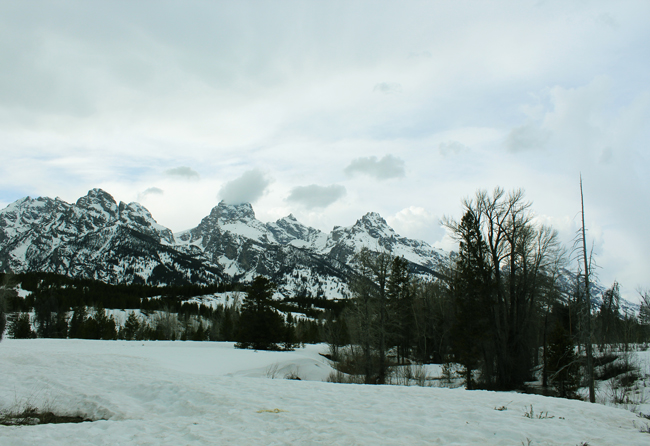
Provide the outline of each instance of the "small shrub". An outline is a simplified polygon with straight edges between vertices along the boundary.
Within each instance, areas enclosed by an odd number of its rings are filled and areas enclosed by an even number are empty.
[[[288,373],[285,375],[285,379],[294,380],[301,380],[301,378],[298,374],[298,373],[297,369],[296,371],[292,371]]]
[[[78,423],[90,421],[94,421],[92,419],[81,417],[83,416],[70,416],[58,415],[50,411],[40,411],[33,407],[29,407],[19,412],[4,412],[0,413],[0,425],[10,426],[23,425],[55,424],[68,423]]]
[[[338,370],[335,370],[328,375],[327,382],[334,383],[357,384],[364,384],[364,377],[361,375],[349,375],[342,372]]]
[[[266,368],[265,372],[265,376],[268,378],[273,379],[277,378],[279,371],[279,364],[277,363],[273,363]]]
[[[636,372],[634,370],[623,375],[618,376],[615,381],[618,381],[622,387],[630,387],[642,376]]]
[[[532,403],[529,409],[524,411],[524,412],[523,416],[527,418],[534,419],[551,419],[555,417],[551,415],[549,415],[548,411],[543,411],[536,415],[535,415]]]

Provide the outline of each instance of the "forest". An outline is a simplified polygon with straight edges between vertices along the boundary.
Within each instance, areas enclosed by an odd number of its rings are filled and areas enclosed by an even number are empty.
[[[609,345],[630,346],[650,342],[650,293],[641,290],[641,306],[639,314],[623,314],[620,309],[620,286],[615,282],[604,292],[598,306],[589,294],[589,275],[577,265],[572,275],[573,283],[560,280],[579,255],[565,251],[553,229],[535,222],[532,206],[520,191],[506,192],[498,188],[492,194],[482,191],[464,202],[462,219],[445,218],[444,223],[458,242],[458,251],[452,254],[446,269],[433,282],[417,279],[404,258],[363,248],[355,258],[355,274],[350,283],[352,298],[340,301],[302,294],[279,300],[273,300],[274,283],[260,275],[252,283],[211,286],[158,287],[137,284],[112,285],[92,280],[75,279],[48,273],[3,274],[0,299],[6,319],[8,335],[14,338],[46,337],[91,339],[233,341],[238,348],[289,350],[306,343],[328,343],[328,356],[340,373],[334,380],[372,384],[387,383],[394,367],[401,364],[458,363],[466,389],[520,390],[537,376],[558,395],[572,397],[589,374],[590,346],[596,347],[596,365]],[[219,293],[241,296],[241,301],[208,306],[191,298]],[[116,309],[128,315],[121,324],[114,316]],[[19,284],[27,296],[22,298],[16,290]]]

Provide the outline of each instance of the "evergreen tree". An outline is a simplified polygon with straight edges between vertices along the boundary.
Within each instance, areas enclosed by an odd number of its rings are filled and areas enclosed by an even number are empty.
[[[579,363],[574,344],[561,319],[557,319],[554,330],[550,333],[548,352],[548,370],[551,377],[551,381],[558,393],[560,397],[570,398],[574,398],[579,385]]]
[[[105,310],[101,307],[98,317],[98,322],[100,326],[101,330],[101,339],[106,340],[113,340],[117,339],[117,325],[115,320],[113,316],[107,316]]]
[[[408,262],[402,257],[395,257],[392,262],[387,287],[387,292],[389,303],[389,318],[390,323],[389,334],[391,340],[389,344],[397,346],[397,352],[398,362],[403,363],[405,358],[409,358],[413,341],[414,317],[414,309],[413,305],[414,297],[411,288],[411,277],[408,266]]]
[[[192,335],[192,340],[195,341],[205,341],[207,338],[208,332],[204,329],[202,321],[199,321],[199,325]]]
[[[5,291],[3,286],[1,289],[0,287],[0,341],[1,341],[4,335],[4,333],[6,325],[6,319],[5,310],[6,306]]]
[[[619,341],[618,336],[618,327],[620,320],[620,285],[615,281],[612,286],[603,293],[601,306],[597,317],[597,321],[600,334],[601,349],[606,344]]]
[[[140,320],[137,315],[132,311],[127,318],[124,325],[123,334],[123,338],[126,340],[132,340],[136,339],[136,337],[140,328],[141,324]]]
[[[287,351],[293,350],[297,343],[295,329],[292,315],[290,312],[287,316],[287,318],[284,330],[283,343],[283,349]]]
[[[249,289],[247,296],[244,300],[242,307],[237,338],[238,338],[237,348],[251,348],[259,350],[279,349],[278,344],[282,342],[285,331],[283,317],[272,308],[272,297],[275,286],[265,277],[259,276],[254,279]]]
[[[32,329],[30,321],[30,317],[28,313],[19,313],[14,320],[9,323],[8,332],[10,336],[14,339],[27,339],[36,337],[36,333]]]
[[[220,339],[226,341],[232,341],[235,337],[233,333],[234,329],[234,325],[232,316],[231,314],[236,310],[229,308],[225,308],[223,313],[223,317],[220,328]]]
[[[70,321],[69,328],[68,336],[71,338],[87,338],[86,331],[86,322],[88,318],[87,311],[84,306],[79,306],[74,309],[73,314]]]
[[[489,321],[489,316],[492,310],[491,297],[490,271],[487,260],[487,247],[483,239],[478,218],[472,211],[468,210],[462,218],[457,235],[460,247],[453,278],[452,288],[455,318],[452,328],[452,335],[455,360],[464,366],[465,382],[468,389],[473,389],[472,371],[477,369],[483,356],[489,349],[489,344],[484,341],[492,337]],[[483,378],[488,377],[493,373],[490,369],[491,363],[490,358],[483,358],[484,362]]]
[[[54,315],[54,323],[52,333],[52,338],[60,338],[64,339],[68,337],[68,332],[69,328],[68,324],[67,313],[65,310],[59,309]]]
[[[51,288],[37,295],[34,302],[35,322],[37,330],[38,336],[44,338],[50,338],[55,337],[56,327],[57,322],[56,313],[59,312],[59,307],[57,297],[54,290]]]
[[[2,340],[5,330],[7,322],[7,318],[6,316],[7,312],[18,311],[23,311],[22,308],[15,308],[19,306],[18,302],[23,300],[18,297],[17,292],[13,289],[17,284],[15,277],[12,273],[6,273],[2,275],[2,284],[0,287],[0,341]],[[26,307],[24,311],[27,311]]]

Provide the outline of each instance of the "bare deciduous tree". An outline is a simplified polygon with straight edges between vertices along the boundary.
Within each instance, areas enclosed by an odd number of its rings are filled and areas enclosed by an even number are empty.
[[[520,385],[528,378],[534,352],[532,325],[532,320],[547,287],[542,285],[551,277],[558,259],[563,253],[555,230],[535,222],[530,202],[524,200],[523,190],[516,190],[508,193],[497,187],[491,195],[484,191],[479,191],[473,199],[466,199],[463,203],[463,214],[470,213],[476,217],[487,248],[487,261],[492,283],[490,314],[495,360],[494,385],[499,388],[512,388]],[[448,218],[443,223],[455,234],[463,234],[460,223]]]

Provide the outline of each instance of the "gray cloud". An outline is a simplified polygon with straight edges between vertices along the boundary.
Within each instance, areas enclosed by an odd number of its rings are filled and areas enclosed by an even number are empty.
[[[346,194],[346,188],[341,185],[320,186],[316,185],[311,185],[307,186],[294,187],[287,198],[287,201],[295,202],[304,206],[308,209],[317,208],[324,208],[335,202]]]
[[[386,155],[379,161],[376,156],[358,158],[353,160],[344,170],[345,174],[352,175],[359,173],[364,174],[375,178],[379,180],[384,180],[392,178],[401,178],[405,176],[404,161],[392,155]]]
[[[189,167],[183,166],[175,168],[164,171],[166,175],[173,176],[183,177],[187,179],[199,179],[199,174],[195,171]]]
[[[402,85],[398,83],[381,82],[375,85],[372,92],[378,92],[386,94],[397,93],[402,92]]]
[[[138,201],[145,199],[147,196],[152,195],[161,195],[165,192],[163,190],[157,187],[152,187],[148,188],[142,192],[138,193]]]
[[[238,178],[227,183],[221,188],[218,195],[223,200],[230,204],[249,203],[253,203],[263,195],[271,181],[263,172],[257,169],[253,169],[244,173]]]
[[[550,136],[551,133],[532,124],[526,124],[521,126],[514,128],[510,133],[506,139],[506,148],[511,152],[519,152],[544,148]]]
[[[452,155],[457,155],[463,152],[471,150],[467,146],[457,141],[449,141],[440,143],[438,148],[441,155],[445,157]]]

